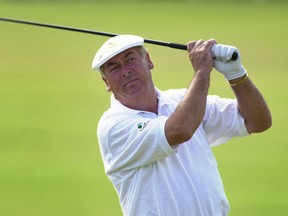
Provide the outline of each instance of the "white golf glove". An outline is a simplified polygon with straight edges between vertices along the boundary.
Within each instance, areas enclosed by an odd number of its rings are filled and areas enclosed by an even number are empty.
[[[217,44],[212,47],[212,53],[214,60],[214,68],[225,76],[226,79],[229,80],[235,79],[242,76],[246,73],[246,69],[242,66],[241,62],[241,58],[239,50],[235,47],[234,46],[219,44]],[[238,53],[238,57],[237,60],[231,60],[232,56],[234,52]]]

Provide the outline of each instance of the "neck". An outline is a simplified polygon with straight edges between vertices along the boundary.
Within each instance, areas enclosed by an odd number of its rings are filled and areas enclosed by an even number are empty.
[[[157,89],[153,88],[154,89],[148,92],[147,91],[143,94],[139,95],[134,95],[136,96],[132,97],[125,101],[120,101],[122,104],[132,109],[141,110],[156,113],[154,114],[158,114],[158,102],[156,90]]]

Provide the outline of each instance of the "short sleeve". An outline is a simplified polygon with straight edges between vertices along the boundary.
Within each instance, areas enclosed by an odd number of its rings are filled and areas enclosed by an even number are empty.
[[[209,142],[211,146],[219,145],[227,141],[233,137],[241,137],[249,135],[245,126],[244,120],[239,111],[236,99],[231,99],[221,98],[217,96],[207,96],[207,102],[206,111],[203,120],[203,126],[207,136]]]

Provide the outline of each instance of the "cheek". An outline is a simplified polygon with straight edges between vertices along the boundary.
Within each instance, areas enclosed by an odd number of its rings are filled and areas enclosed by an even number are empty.
[[[143,60],[144,61],[140,61],[136,62],[132,65],[131,64],[131,69],[132,69],[137,72],[140,73],[138,72],[142,73],[144,71],[149,70],[149,66],[147,62]]]
[[[118,88],[116,87],[120,85],[120,79],[118,75],[115,74],[111,75],[113,74],[109,75],[109,77],[107,77],[106,82],[107,88],[108,86],[111,90],[116,89]]]

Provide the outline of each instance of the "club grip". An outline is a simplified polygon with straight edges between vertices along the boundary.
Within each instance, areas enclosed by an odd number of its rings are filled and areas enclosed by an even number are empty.
[[[236,61],[238,58],[238,53],[236,52],[235,51],[232,55],[231,60],[232,60]]]
[[[170,47],[173,48],[182,50],[186,50],[187,52],[187,45],[175,43],[170,43]],[[232,55],[231,60],[235,60],[234,61],[238,59],[238,53],[236,52],[235,51]]]
[[[170,47],[173,48],[182,50],[186,50],[187,52],[187,45],[175,43],[170,43]]]

